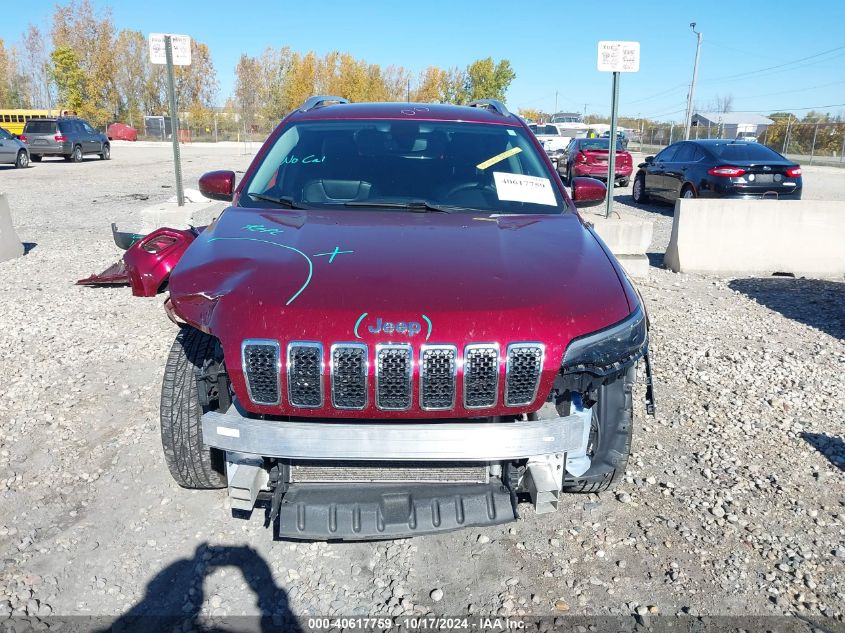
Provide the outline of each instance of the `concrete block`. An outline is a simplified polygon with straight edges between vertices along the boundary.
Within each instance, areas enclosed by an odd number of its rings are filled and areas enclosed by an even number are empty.
[[[784,272],[798,275],[839,276],[845,274],[845,202],[812,200],[780,201],[774,200],[680,199],[676,202],[672,233],[664,260],[666,266],[676,272],[735,273],[763,273]]]
[[[616,257],[620,264],[630,277],[635,278],[647,278],[649,274],[651,264],[647,256],[645,254],[641,255],[617,255]]]
[[[184,229],[195,223],[194,218],[198,213],[219,203],[202,196],[199,191],[191,189],[185,189],[185,204],[180,208],[175,195],[165,202],[147,207],[141,210],[141,227],[139,232],[148,233],[163,226],[177,229]]]
[[[644,255],[651,243],[653,234],[653,222],[637,218],[607,218],[596,216],[590,216],[585,219],[594,224],[594,229],[615,255]]]
[[[11,215],[7,197],[5,193],[0,193],[0,262],[22,256],[25,250],[15,230],[11,220]]]

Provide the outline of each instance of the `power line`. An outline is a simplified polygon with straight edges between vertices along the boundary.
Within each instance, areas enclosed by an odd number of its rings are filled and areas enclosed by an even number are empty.
[[[757,74],[793,65],[794,64],[826,55],[830,53],[845,49],[845,46],[840,46],[822,52],[773,66],[721,77],[716,77],[705,81],[710,82],[721,81],[744,77],[750,75]],[[826,61],[830,60],[822,60]]]
[[[837,81],[824,84],[808,87],[785,91],[782,91],[753,96],[747,96],[737,97],[736,100],[748,100],[752,99],[785,94],[792,94],[798,92],[802,92],[830,86],[845,83],[845,81]]]

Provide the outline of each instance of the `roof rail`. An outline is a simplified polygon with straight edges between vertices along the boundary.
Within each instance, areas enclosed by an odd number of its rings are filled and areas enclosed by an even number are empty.
[[[508,111],[503,102],[492,99],[480,99],[472,101],[468,105],[469,107],[473,107],[492,110],[505,117],[510,116],[511,113]]]
[[[310,110],[328,105],[332,103],[345,104],[351,103],[347,99],[336,96],[324,96],[313,96],[307,99],[300,109],[300,111],[306,112]]]

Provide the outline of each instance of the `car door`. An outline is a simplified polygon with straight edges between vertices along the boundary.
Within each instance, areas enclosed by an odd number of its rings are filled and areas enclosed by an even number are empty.
[[[664,198],[666,194],[666,186],[664,178],[665,170],[666,166],[670,163],[677,149],[679,144],[673,144],[658,153],[647,167],[646,171],[645,186],[646,191],[649,195],[660,198]]]
[[[18,146],[12,139],[11,135],[4,129],[0,128],[0,164],[13,163],[16,159]]]
[[[687,179],[687,172],[694,159],[695,153],[695,144],[688,142],[683,142],[678,144],[678,149],[671,158],[671,160],[664,163],[663,181],[665,186],[663,197],[668,200],[673,201],[679,197],[682,188]]]
[[[562,174],[566,173],[567,169],[571,163],[573,159],[577,142],[574,138],[567,146],[564,151],[564,154],[559,162],[559,170]]]
[[[81,127],[82,127],[85,139],[85,153],[100,153],[101,149],[101,145],[98,132],[85,121],[80,121]]]

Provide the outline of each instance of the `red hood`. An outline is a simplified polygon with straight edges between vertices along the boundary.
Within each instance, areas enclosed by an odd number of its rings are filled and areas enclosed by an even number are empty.
[[[417,351],[422,343],[466,344],[498,342],[503,350],[512,342],[543,342],[547,347],[539,401],[548,393],[570,339],[619,321],[630,313],[624,289],[607,255],[575,214],[492,217],[485,215],[368,211],[266,211],[232,207],[196,239],[174,269],[169,288],[175,310],[180,317],[221,339],[226,359],[238,358],[243,338],[276,338],[283,348],[291,340],[321,341],[327,354],[331,343],[356,341],[365,343],[410,342]],[[256,412],[334,417],[344,414],[329,407],[304,411],[282,405],[274,407],[249,404],[239,361],[226,363],[240,402]],[[378,320],[421,324],[417,334],[371,334]],[[405,412],[376,411],[371,400],[361,417],[443,417],[443,412],[426,412],[415,407]],[[533,406],[484,411],[492,415],[537,409]],[[477,415],[458,406],[449,416]]]

